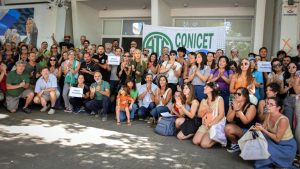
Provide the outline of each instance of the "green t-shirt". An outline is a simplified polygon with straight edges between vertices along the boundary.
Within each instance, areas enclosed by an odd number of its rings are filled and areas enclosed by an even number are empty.
[[[142,61],[143,62],[138,62],[132,61],[131,64],[131,66],[134,65],[136,71],[138,71],[142,73],[139,75],[136,74],[134,73],[136,72],[131,72],[134,74],[135,74],[135,82],[138,83],[140,83],[142,80],[144,74],[147,67],[147,66],[146,62]]]
[[[103,91],[107,90],[105,89],[110,89],[110,87],[109,83],[103,80],[102,79],[101,84],[99,84],[96,82],[92,83],[90,87],[93,88],[97,88],[95,87],[100,86],[100,89]],[[102,94],[97,91],[95,93],[95,99],[98,100],[102,100],[103,96]]]
[[[26,84],[29,84],[30,81],[28,73],[24,72],[20,75],[15,72],[17,71],[13,71],[9,72],[7,79],[7,84],[16,85],[20,84],[23,80],[24,80]],[[24,88],[16,88],[18,89],[7,90],[7,95],[10,96],[16,97],[20,95],[21,95],[21,93],[26,89]]]
[[[133,98],[137,98],[138,96],[138,90],[132,90],[134,89],[130,90],[130,97]]]

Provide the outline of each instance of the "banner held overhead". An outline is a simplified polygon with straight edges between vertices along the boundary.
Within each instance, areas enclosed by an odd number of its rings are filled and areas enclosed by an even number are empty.
[[[185,47],[189,51],[198,51],[200,50],[215,51],[218,49],[225,49],[225,37],[226,35],[225,26],[215,27],[199,27],[195,28],[179,27],[165,27],[149,25],[143,25],[143,48],[149,48],[151,52],[155,52],[160,54],[163,47],[168,47],[170,50],[175,49],[175,50],[179,47]]]

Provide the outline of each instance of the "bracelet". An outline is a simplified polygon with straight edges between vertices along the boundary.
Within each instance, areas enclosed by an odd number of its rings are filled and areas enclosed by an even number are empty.
[[[239,109],[234,111],[236,112],[236,113],[242,110]]]

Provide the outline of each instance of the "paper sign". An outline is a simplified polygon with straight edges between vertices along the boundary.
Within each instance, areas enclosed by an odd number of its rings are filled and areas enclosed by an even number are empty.
[[[120,57],[118,56],[113,55],[109,55],[108,58],[108,65],[120,65]]]
[[[261,72],[272,72],[272,69],[271,62],[265,61],[261,61],[257,62],[258,71]]]
[[[69,92],[69,96],[72,97],[77,97],[82,98],[83,93],[83,89],[81,88],[75,87],[71,87]]]
[[[160,114],[162,115],[160,116],[165,117],[172,117],[176,115],[173,115],[168,112],[164,112]]]

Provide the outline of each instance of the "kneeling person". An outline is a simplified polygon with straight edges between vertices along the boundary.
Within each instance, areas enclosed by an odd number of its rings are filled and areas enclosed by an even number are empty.
[[[47,111],[48,108],[47,103],[49,100],[51,103],[51,107],[49,111],[48,110],[48,114],[54,114],[55,112],[55,108],[54,108],[56,101],[60,94],[57,89],[57,79],[55,75],[49,73],[49,70],[46,68],[42,68],[41,73],[42,76],[40,77],[36,83],[35,89],[35,93],[37,93],[37,94],[34,98],[34,103],[39,104],[40,104],[44,107],[39,111],[43,112]]]

